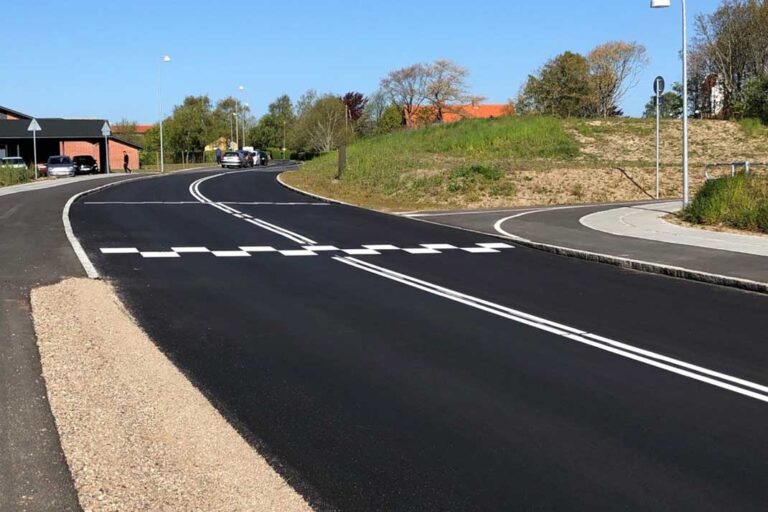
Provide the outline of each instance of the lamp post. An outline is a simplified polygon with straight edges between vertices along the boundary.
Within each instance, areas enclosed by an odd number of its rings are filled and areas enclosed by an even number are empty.
[[[687,61],[687,13],[686,0],[681,0],[682,8],[682,52],[683,110],[683,207],[687,206],[689,202],[689,186],[688,163],[688,84]],[[651,8],[666,8],[670,7],[670,0],[651,0]]]
[[[243,146],[245,147],[247,143],[246,140],[246,121],[247,123],[246,109],[250,108],[249,102],[248,104],[247,102],[243,104],[243,108],[242,129],[242,134]]]
[[[160,110],[160,172],[164,174],[164,154],[163,131],[163,121],[164,113],[163,115],[162,96],[161,88],[162,80],[162,65],[158,63],[158,94]],[[165,63],[172,61],[169,55],[164,55],[162,58],[162,62]]]
[[[239,95],[236,98],[235,126],[236,145],[238,150],[240,149],[239,136],[239,128],[238,124],[239,110],[239,100],[240,102]],[[238,86],[238,92],[242,91],[246,88],[242,85]]]

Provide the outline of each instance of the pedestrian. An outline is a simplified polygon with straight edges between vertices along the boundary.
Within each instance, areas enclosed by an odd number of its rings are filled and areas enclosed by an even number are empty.
[[[126,151],[124,151],[123,160],[124,173],[131,173],[131,171],[129,167],[129,156]]]
[[[216,147],[215,152],[216,161],[217,165],[221,165],[222,153],[220,147]]]

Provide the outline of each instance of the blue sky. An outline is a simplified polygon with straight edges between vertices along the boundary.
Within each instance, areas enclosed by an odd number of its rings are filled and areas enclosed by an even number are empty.
[[[416,62],[447,58],[469,68],[472,91],[496,103],[515,97],[526,76],[551,57],[567,49],[585,53],[597,44],[617,39],[638,41],[646,46],[651,62],[622,106],[628,115],[639,115],[651,92],[653,77],[661,73],[669,83],[680,79],[681,10],[678,0],[672,0],[672,9],[651,10],[647,0],[482,0],[365,1],[231,0],[227,2],[162,0],[68,0],[12,1],[12,17],[5,18],[0,37],[0,104],[33,115],[52,117],[105,117],[113,121],[125,118],[147,124],[158,120],[158,65],[166,52],[173,60],[162,68],[162,94],[166,109],[191,94],[207,94],[214,100],[237,92],[239,84],[247,87],[241,96],[259,115],[271,100],[285,92],[295,99],[309,87],[321,92],[374,91],[385,72]],[[689,3],[689,21],[696,13],[714,11],[720,0],[699,0]]]

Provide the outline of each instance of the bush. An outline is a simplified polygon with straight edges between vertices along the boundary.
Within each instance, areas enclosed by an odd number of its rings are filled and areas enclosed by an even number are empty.
[[[718,225],[731,227],[739,229],[768,233],[768,177],[761,175],[747,175],[742,173],[735,176],[708,181],[696,195],[693,201],[682,213],[684,219],[693,223],[708,225]]]
[[[27,169],[16,169],[0,166],[0,186],[7,186],[27,182],[34,178],[34,171]]]

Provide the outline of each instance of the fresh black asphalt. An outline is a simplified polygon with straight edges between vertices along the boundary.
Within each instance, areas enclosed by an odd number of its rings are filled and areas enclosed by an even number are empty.
[[[103,276],[112,280],[131,311],[155,342],[292,484],[322,510],[764,510],[768,497],[767,403],[629,359],[357,269],[333,259],[334,253],[298,258],[269,253],[229,259],[206,253],[158,260],[134,254],[101,254],[100,248],[135,247],[142,251],[166,251],[178,246],[203,246],[213,250],[233,250],[245,245],[297,250],[299,244],[206,204],[194,204],[189,185],[206,174],[196,173],[120,185],[87,197],[73,205],[71,217],[76,235]],[[419,255],[395,251],[356,258],[489,301],[765,385],[768,356],[765,329],[768,297],[697,283],[640,273],[517,247],[494,254],[474,254],[458,251]],[[481,235],[340,205],[236,204],[239,211],[340,249],[378,243],[410,248],[435,242],[466,246],[500,241]],[[318,203],[276,184],[274,172],[229,173],[201,184],[200,191],[215,202]]]
[[[584,226],[578,221],[584,216],[609,209],[611,205],[595,205],[568,207],[543,207],[531,209],[487,210],[444,212],[421,212],[415,218],[427,221],[497,235],[496,223],[507,218],[500,226],[505,232],[534,242],[666,265],[761,282],[768,282],[768,269],[762,256],[641,239],[604,233]],[[615,203],[613,207],[620,207],[652,203],[648,201],[629,203]],[[508,218],[520,214],[525,214],[514,218]]]
[[[65,235],[61,220],[62,210],[68,199],[76,193],[127,178],[120,175],[103,180],[85,181],[78,178],[44,185],[56,185],[42,189],[9,194],[12,189],[2,189],[0,196],[0,314],[0,512],[81,510],[59,440],[47,398],[31,315],[30,290],[34,287],[54,283],[65,277],[85,275]]]

